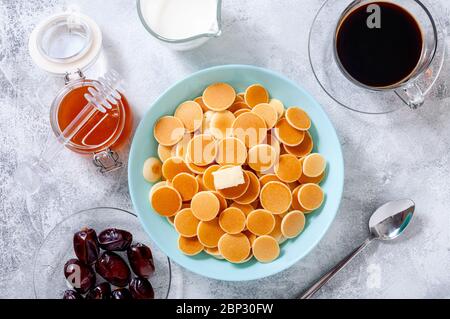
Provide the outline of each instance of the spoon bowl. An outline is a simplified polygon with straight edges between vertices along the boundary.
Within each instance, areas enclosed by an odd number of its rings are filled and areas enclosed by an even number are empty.
[[[369,226],[370,232],[375,239],[386,240],[391,240],[396,238],[404,231],[411,221],[415,208],[415,203],[409,199],[405,199],[401,200],[391,201],[379,207],[372,215],[369,220]]]

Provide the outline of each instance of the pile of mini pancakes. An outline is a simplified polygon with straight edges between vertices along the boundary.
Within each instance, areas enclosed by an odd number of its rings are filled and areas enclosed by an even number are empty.
[[[214,83],[205,89],[202,96],[180,103],[173,116],[163,116],[154,125],[154,136],[158,143],[158,158],[151,157],[145,161],[143,169],[144,178],[153,184],[149,194],[149,199],[154,211],[168,220],[179,234],[178,247],[184,254],[195,255],[203,251],[215,257],[234,263],[244,263],[254,257],[260,262],[271,262],[279,256],[281,243],[300,234],[305,227],[305,216],[322,206],[324,194],[319,184],[325,176],[326,161],[319,153],[313,153],[313,139],[309,132],[311,121],[307,113],[299,107],[290,107],[286,109],[281,101],[270,97],[268,91],[260,84],[251,85],[242,93],[236,93],[233,87],[225,83]],[[242,168],[243,184],[217,190],[213,173],[235,166]]]

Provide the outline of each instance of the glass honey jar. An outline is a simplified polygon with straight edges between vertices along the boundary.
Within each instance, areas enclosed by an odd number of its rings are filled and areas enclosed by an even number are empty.
[[[130,107],[125,97],[121,93],[121,98],[117,104],[113,104],[111,109],[104,113],[98,110],[93,114],[81,128],[66,144],[66,148],[83,155],[92,155],[94,164],[99,167],[102,173],[119,168],[122,165],[117,152],[126,145],[131,134],[133,123],[132,115]],[[57,136],[61,134],[65,129],[77,116],[86,104],[84,95],[88,93],[89,88],[93,88],[93,84],[98,83],[96,80],[86,79],[80,71],[78,79],[68,81],[64,87],[58,93],[52,104],[50,112],[50,121],[53,132]]]
[[[98,62],[102,49],[102,34],[100,28],[91,18],[78,12],[71,11],[54,15],[39,23],[30,35],[29,44],[30,55],[35,63],[42,69],[50,73],[64,78],[65,85],[58,92],[52,103],[50,111],[50,120],[52,131],[59,140],[68,136],[61,136],[66,128],[80,113],[88,102],[84,96],[100,84],[98,79],[88,79],[84,73]],[[96,111],[91,112],[78,131],[65,142],[65,147],[74,152],[85,155],[92,155],[94,163],[102,173],[122,167],[122,163],[117,152],[126,144],[132,132],[133,120],[132,112],[127,100],[120,90],[120,98],[115,104],[111,104],[112,108],[106,112]]]
[[[62,150],[66,148],[80,155],[92,157],[94,165],[98,167],[101,173],[110,172],[123,166],[118,153],[127,145],[132,132],[133,124],[132,111],[123,91],[120,79],[117,73],[108,67],[102,53],[102,34],[100,28],[91,18],[78,12],[70,11],[51,16],[39,23],[29,36],[29,53],[34,63],[41,69],[64,80],[64,85],[57,93],[50,106],[50,123],[54,138],[50,138],[42,149],[41,153],[31,159],[18,165],[16,180],[31,194],[39,189],[44,174],[47,174],[53,158]],[[102,74],[102,76],[87,77],[85,72]],[[114,83],[109,82],[111,73],[114,75]]]

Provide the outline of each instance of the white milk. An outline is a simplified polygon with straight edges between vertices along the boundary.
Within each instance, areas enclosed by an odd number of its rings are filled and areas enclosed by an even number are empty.
[[[166,38],[174,40],[188,38],[200,34],[210,32],[215,32],[216,24],[216,20],[217,0],[141,0],[141,13],[146,22],[151,29],[158,34]]]

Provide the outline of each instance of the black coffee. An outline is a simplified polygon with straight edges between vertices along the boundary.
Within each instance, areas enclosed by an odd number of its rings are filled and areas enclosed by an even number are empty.
[[[336,49],[338,57],[343,67],[352,78],[367,86],[380,88],[396,84],[406,79],[414,70],[418,64],[422,54],[423,40],[421,29],[414,17],[403,8],[395,4],[381,1],[369,3],[358,8],[349,13],[338,27],[336,38]],[[379,8],[379,19],[377,19],[372,6],[368,13],[367,6],[376,4]]]

